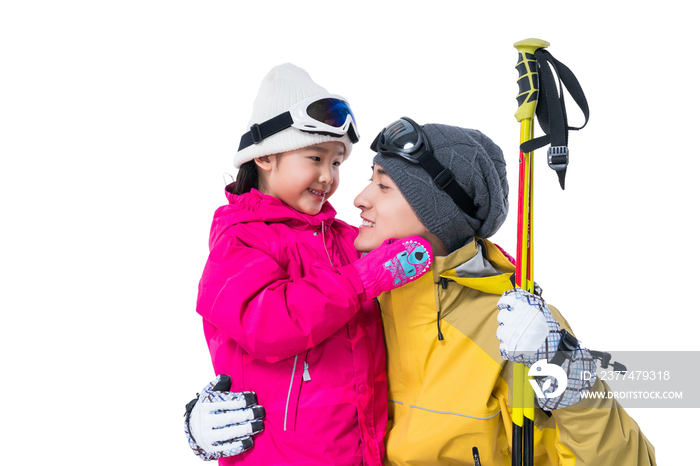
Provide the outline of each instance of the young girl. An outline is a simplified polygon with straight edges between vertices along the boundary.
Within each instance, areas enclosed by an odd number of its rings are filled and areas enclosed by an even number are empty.
[[[197,311],[203,318],[205,335],[216,374],[230,374],[232,392],[253,386],[266,412],[264,431],[255,437],[255,453],[219,459],[220,464],[327,464],[342,465],[381,464],[384,450],[383,441],[387,421],[385,361],[381,319],[373,298],[423,275],[430,267],[430,244],[418,236],[387,242],[361,259],[353,245],[358,230],[335,218],[335,211],[327,202],[339,185],[339,168],[359,137],[348,103],[317,85],[305,71],[288,63],[274,68],[263,81],[255,102],[249,131],[244,134],[233,164],[240,169],[236,181],[225,188],[229,204],[216,210],[210,235],[210,253],[200,282]],[[226,441],[215,451],[199,451],[208,460],[226,455]]]

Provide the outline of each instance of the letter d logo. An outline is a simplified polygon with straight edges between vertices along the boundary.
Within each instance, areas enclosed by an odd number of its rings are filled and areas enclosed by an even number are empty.
[[[555,391],[551,393],[544,393],[552,386],[552,380],[548,378],[541,389],[536,380],[531,379],[529,381],[532,386],[535,393],[538,398],[554,398],[563,394],[566,388],[568,379],[564,370],[559,366],[554,364],[550,364],[544,359],[542,359],[533,364],[528,372],[528,376],[533,377],[553,377],[557,383],[557,387]]]

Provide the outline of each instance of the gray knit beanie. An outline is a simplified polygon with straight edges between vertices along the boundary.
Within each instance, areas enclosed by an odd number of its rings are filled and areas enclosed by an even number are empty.
[[[476,208],[476,217],[470,217],[458,207],[449,195],[437,187],[428,174],[420,165],[411,163],[401,157],[379,154],[375,155],[374,162],[382,167],[397,186],[422,223],[445,244],[450,253],[460,248],[475,236],[487,238],[493,235],[505,221],[508,211],[508,184],[506,176],[506,164],[501,149],[489,138],[477,130],[439,124],[422,125],[435,157],[442,165],[451,170],[460,186],[473,198]]]

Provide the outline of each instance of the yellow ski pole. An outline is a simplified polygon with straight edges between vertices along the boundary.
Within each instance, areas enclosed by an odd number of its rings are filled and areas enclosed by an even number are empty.
[[[516,286],[534,294],[533,261],[534,256],[533,239],[533,177],[532,152],[524,153],[520,152],[519,167],[518,212],[518,232],[516,262]],[[512,464],[516,466],[532,466],[534,449],[534,393],[527,376],[527,367],[520,363],[513,367],[513,419]],[[537,49],[549,47],[550,43],[537,39],[527,39],[513,44],[519,53],[517,66],[519,91],[517,99],[519,105],[515,117],[521,123],[520,136],[520,143],[531,140],[534,136],[534,117],[539,95],[539,87],[537,66],[534,54]]]

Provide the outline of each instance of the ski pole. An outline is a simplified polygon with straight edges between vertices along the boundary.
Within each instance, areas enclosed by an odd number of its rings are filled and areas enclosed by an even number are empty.
[[[534,294],[534,282],[533,273],[534,269],[533,226],[532,218],[533,210],[533,177],[532,152],[521,152],[519,158],[518,213],[516,267],[516,286]],[[534,391],[528,380],[526,366],[520,362],[513,367],[513,416],[512,465],[517,466],[532,466],[534,450]],[[550,43],[537,39],[527,39],[513,44],[519,53],[517,66],[519,91],[517,98],[518,106],[515,116],[520,125],[520,140],[521,144],[532,139],[534,135],[534,117],[539,95],[539,85],[537,65],[534,54],[537,49],[549,47]]]

